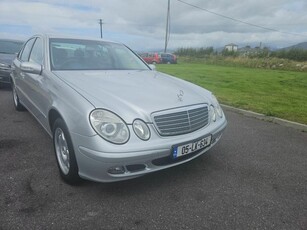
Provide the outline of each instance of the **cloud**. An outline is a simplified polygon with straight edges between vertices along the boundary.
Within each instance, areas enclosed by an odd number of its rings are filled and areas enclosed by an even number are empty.
[[[136,50],[151,50],[164,48],[165,28],[167,1],[163,0],[148,1],[132,0],[66,0],[64,4],[62,0],[1,0],[0,5],[0,36],[26,38],[35,33],[66,33],[96,37],[100,37],[98,19],[103,18],[103,30],[104,38],[123,42]],[[236,0],[229,1],[225,0],[182,0],[197,7],[192,7],[177,0],[171,0],[171,34],[168,46],[173,49],[180,47],[192,47],[208,46],[221,47],[228,43],[246,44],[253,45],[261,42],[270,46],[286,46],[307,40],[307,4],[305,0],[269,0],[246,1]],[[280,33],[255,27],[221,17],[207,11],[206,10],[248,23],[278,30],[285,33]]]

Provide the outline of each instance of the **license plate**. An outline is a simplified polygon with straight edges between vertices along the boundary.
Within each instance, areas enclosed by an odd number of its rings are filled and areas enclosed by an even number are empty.
[[[210,145],[211,141],[211,135],[206,137],[205,137],[196,141],[181,145],[173,147],[173,158],[176,158],[190,154],[206,147]]]

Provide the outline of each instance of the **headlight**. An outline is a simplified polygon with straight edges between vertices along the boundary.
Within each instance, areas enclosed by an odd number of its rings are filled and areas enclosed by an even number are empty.
[[[210,113],[211,121],[215,122],[216,120],[216,114],[215,109],[213,105],[210,105]]]
[[[214,106],[216,112],[219,117],[221,118],[223,117],[223,113],[222,109],[219,104],[215,96],[213,94],[211,95],[212,97],[212,102]]]
[[[108,141],[117,144],[123,144],[127,142],[130,136],[128,128],[126,124],[120,117],[113,113],[109,111],[101,109],[97,109],[93,111],[92,111],[90,115],[90,122],[95,131],[103,138]]]
[[[145,141],[149,139],[150,137],[150,131],[146,123],[143,121],[139,119],[135,119],[137,120],[134,120],[133,125],[133,129],[135,133],[140,139]]]

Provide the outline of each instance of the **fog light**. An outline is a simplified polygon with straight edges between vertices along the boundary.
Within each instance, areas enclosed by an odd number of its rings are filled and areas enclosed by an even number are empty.
[[[112,167],[108,169],[108,173],[113,174],[121,174],[125,173],[125,168],[122,166],[114,166],[116,167]]]
[[[222,134],[223,133],[220,133],[212,137],[213,139],[212,140],[212,144],[216,142],[221,138]]]

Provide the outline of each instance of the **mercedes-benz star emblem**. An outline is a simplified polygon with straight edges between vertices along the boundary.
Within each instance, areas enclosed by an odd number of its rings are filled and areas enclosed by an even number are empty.
[[[179,94],[177,94],[177,96],[179,100],[179,101],[183,101],[183,98],[184,94],[183,90],[180,90]]]

